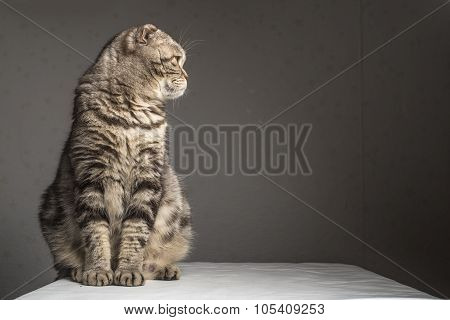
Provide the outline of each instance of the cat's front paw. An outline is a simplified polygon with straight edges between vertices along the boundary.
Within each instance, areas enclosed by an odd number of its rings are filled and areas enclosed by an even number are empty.
[[[93,286],[104,286],[111,285],[113,282],[113,274],[112,270],[99,270],[93,269],[91,270],[87,270],[83,271],[82,278],[82,282],[84,285]]]
[[[115,285],[126,286],[140,286],[144,285],[145,281],[143,274],[140,271],[136,270],[127,270],[119,269],[115,271],[114,278],[114,283]]]

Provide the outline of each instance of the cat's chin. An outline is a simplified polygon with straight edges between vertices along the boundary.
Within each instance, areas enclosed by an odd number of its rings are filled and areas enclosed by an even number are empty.
[[[176,99],[180,97],[184,94],[186,89],[182,89],[182,90],[171,91],[167,91],[163,92],[163,96],[164,96],[166,100],[172,100]]]

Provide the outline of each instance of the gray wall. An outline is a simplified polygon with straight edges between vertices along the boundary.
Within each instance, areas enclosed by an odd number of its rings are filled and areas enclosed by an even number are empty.
[[[276,123],[313,123],[313,130],[304,150],[313,168],[313,176],[273,176],[275,181],[357,235],[363,238],[437,288],[449,294],[449,252],[446,248],[449,178],[448,126],[444,121],[448,118],[449,66],[448,7],[324,88],[278,119]],[[312,90],[438,5],[437,1],[229,1],[133,1],[112,3],[107,1],[39,2],[9,0],[12,5],[92,59],[113,34],[132,25],[152,22],[177,38],[183,32],[185,38],[205,40],[189,52],[187,69],[190,74],[189,93],[170,111],[191,125],[231,123],[243,124],[264,122],[287,106]],[[0,124],[0,296],[7,294],[51,265],[49,253],[39,231],[36,215],[40,194],[53,178],[61,148],[69,130],[73,91],[78,77],[89,66],[89,62],[0,3],[0,51],[1,59],[0,90],[2,98]],[[260,176],[203,176],[195,174],[184,180],[194,210],[195,248],[189,259],[193,261],[339,262],[359,265],[430,292],[427,288],[350,237]],[[50,269],[9,297],[14,297],[51,281],[55,274]]]
[[[436,289],[450,296],[450,252],[449,248],[450,206],[450,44],[450,5],[442,10],[367,60],[363,66],[363,80],[364,166],[364,200],[365,232],[367,241]],[[391,35],[397,33],[440,5],[444,1],[366,1],[363,19],[364,52],[368,53]],[[367,267],[395,279],[426,290],[424,286],[403,271],[368,251],[366,258]]]

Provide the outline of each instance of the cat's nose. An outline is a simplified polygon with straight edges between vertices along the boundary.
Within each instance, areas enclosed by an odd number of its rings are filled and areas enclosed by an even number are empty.
[[[182,70],[182,73],[186,80],[187,78],[188,80],[188,75],[186,71],[184,69],[180,69]]]

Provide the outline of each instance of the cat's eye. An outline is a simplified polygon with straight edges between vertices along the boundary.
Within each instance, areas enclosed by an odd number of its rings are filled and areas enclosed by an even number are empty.
[[[170,61],[172,65],[176,66],[177,64],[178,66],[179,59],[180,58],[175,56],[173,57],[172,57]]]

